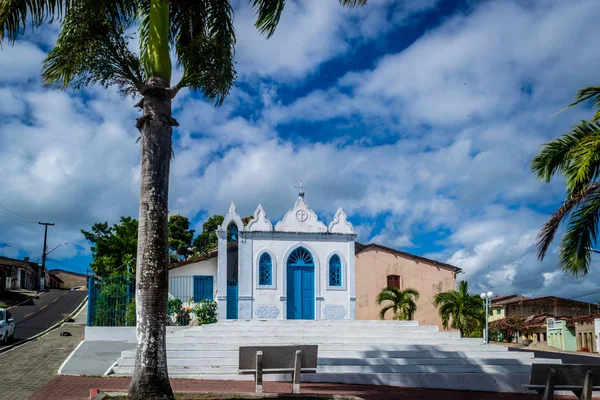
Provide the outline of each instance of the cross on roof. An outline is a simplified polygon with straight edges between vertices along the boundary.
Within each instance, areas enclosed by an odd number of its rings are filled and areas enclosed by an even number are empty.
[[[295,186],[296,189],[299,189],[299,197],[304,198],[305,194],[304,189],[308,188],[302,184],[304,183],[301,180],[299,186]]]

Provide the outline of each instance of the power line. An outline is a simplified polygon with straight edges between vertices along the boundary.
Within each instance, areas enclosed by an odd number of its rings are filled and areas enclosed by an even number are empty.
[[[28,219],[17,213],[13,211],[7,207],[1,204],[0,205],[0,214],[5,214],[3,215],[11,216],[15,219],[21,221],[19,222],[28,223],[35,223],[35,222]],[[5,210],[7,211],[2,211]]]

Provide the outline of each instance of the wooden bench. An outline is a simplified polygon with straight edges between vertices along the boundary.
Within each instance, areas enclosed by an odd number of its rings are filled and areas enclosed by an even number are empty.
[[[592,390],[600,390],[600,365],[557,364],[532,364],[530,383],[523,386],[531,390],[536,390],[539,394],[543,394],[543,400],[552,400],[554,397],[554,390],[572,391],[581,400],[592,400]]]
[[[256,393],[262,393],[262,378],[263,374],[292,374],[293,388],[293,393],[300,393],[300,377],[302,373],[316,373],[317,363],[318,345],[291,345],[287,346],[244,346],[239,348],[239,374],[254,374],[255,378]]]

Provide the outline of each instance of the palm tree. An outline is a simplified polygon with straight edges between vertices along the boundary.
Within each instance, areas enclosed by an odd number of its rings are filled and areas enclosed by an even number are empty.
[[[464,335],[468,337],[482,317],[482,305],[479,297],[468,293],[468,281],[460,281],[458,290],[453,290],[439,293],[434,296],[434,306],[438,308],[438,312],[442,320],[443,328],[447,330],[449,326],[453,329],[459,329]]]
[[[600,87],[590,87],[580,91],[572,106],[591,98],[599,109],[591,121],[582,121],[573,127],[571,131],[550,142],[546,143],[532,161],[531,170],[539,180],[548,183],[555,175],[563,175],[566,189],[566,197],[563,203],[543,226],[537,238],[538,259],[543,260],[559,227],[566,222],[566,231],[562,238],[559,253],[559,261],[562,269],[576,276],[582,276],[588,273],[591,260],[590,248],[594,246],[597,236],[600,207],[600,183],[597,179],[600,175],[600,126],[597,122],[600,118]]]
[[[383,320],[387,311],[393,310],[393,320],[412,320],[417,308],[416,302],[419,298],[419,294],[417,290],[410,288],[403,290],[392,286],[390,286],[383,289],[378,295],[376,299],[378,305],[380,305],[386,301],[390,302],[382,308],[379,314],[380,318]]]
[[[172,127],[179,125],[172,115],[171,101],[183,87],[202,92],[206,99],[220,105],[231,90],[235,80],[234,58],[235,36],[233,24],[233,8],[228,0],[0,0],[0,44],[6,39],[13,45],[29,23],[36,28],[48,21],[59,20],[61,28],[56,44],[43,63],[42,73],[45,84],[64,89],[68,87],[79,88],[96,84],[106,87],[116,84],[123,93],[142,96],[138,106],[143,112],[136,125],[140,133],[141,183],[136,279],[137,331],[138,343],[134,373],[129,392],[130,399],[173,399],[167,371],[165,328],[168,282],[168,197],[170,161],[172,156]],[[286,0],[248,0],[256,12],[256,28],[271,37],[279,21]],[[171,50],[175,51],[176,63],[184,70],[182,79],[171,87]],[[139,56],[127,46],[132,39],[130,28],[138,25]],[[339,0],[343,6],[357,6],[366,4],[367,0]]]

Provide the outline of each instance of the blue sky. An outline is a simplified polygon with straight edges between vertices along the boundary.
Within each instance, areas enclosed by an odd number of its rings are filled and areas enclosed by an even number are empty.
[[[585,106],[557,114],[582,87],[598,84],[599,55],[593,39],[600,36],[600,11],[596,0],[522,2],[516,1],[371,0],[364,9],[342,9],[335,0],[289,1],[276,34],[268,40],[256,33],[247,2],[235,1],[238,85],[220,109],[208,104],[199,95],[183,91],[174,101],[175,116],[181,124],[175,134],[175,156],[171,172],[170,212],[189,216],[198,231],[207,215],[226,212],[230,201],[235,201],[241,214],[250,215],[260,202],[273,222],[279,219],[293,204],[300,179],[308,186],[306,200],[327,223],[341,205],[364,242],[375,242],[457,265],[476,291],[491,289],[498,294],[555,295],[574,297],[600,289],[596,261],[588,278],[574,280],[559,271],[554,246],[543,264],[535,257],[535,235],[564,194],[560,181],[539,185],[529,171],[529,163],[541,144],[567,131],[571,125],[592,114]],[[41,87],[40,64],[56,38],[56,25],[26,35],[14,47],[4,46],[0,53],[0,203],[29,221],[50,221],[58,224],[49,231],[49,248],[66,241],[71,244],[56,249],[48,266],[84,271],[89,261],[89,247],[78,232],[99,221],[116,222],[121,215],[138,215],[139,161],[134,101],[102,88],[60,92]],[[41,254],[42,226],[8,216],[0,211],[0,244],[0,255],[38,258]],[[580,297],[597,301],[600,295]]]

